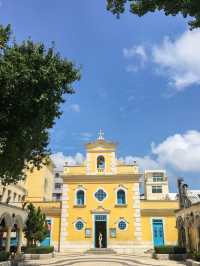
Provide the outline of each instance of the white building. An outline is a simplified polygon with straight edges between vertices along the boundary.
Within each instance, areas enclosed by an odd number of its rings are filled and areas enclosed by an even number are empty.
[[[62,192],[63,180],[62,175],[61,177],[62,172],[61,170],[55,169],[54,174],[54,181],[53,190],[53,194],[52,196],[53,200],[57,201],[62,199]]]

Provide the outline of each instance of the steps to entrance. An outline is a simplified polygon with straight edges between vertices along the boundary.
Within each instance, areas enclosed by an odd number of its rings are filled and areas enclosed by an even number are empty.
[[[109,248],[92,248],[88,250],[84,253],[87,254],[116,254],[116,253],[113,249]]]

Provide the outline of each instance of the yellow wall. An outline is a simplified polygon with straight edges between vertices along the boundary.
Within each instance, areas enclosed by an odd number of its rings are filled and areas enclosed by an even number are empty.
[[[64,169],[63,182],[64,180],[63,195],[63,220],[61,224],[61,229],[64,233],[61,246],[63,250],[75,246],[80,249],[82,245],[86,244],[86,247],[94,247],[94,214],[107,214],[107,233],[108,247],[119,247],[127,245],[126,249],[133,248],[137,245],[146,244],[151,248],[153,244],[151,222],[152,217],[163,218],[165,241],[166,244],[175,244],[177,239],[177,233],[175,227],[175,216],[174,212],[178,207],[178,202],[169,200],[153,201],[140,200],[139,189],[139,178],[140,176],[139,169],[136,163],[132,165],[127,165],[117,160],[115,154],[116,144],[111,142],[106,142],[101,138],[86,145],[86,160],[81,166],[66,166]],[[127,198],[127,205],[122,207],[116,206],[116,192],[118,187],[123,187],[126,192]],[[86,197],[84,206],[76,206],[76,191],[79,189],[84,189]],[[107,198],[100,203],[93,195],[101,187],[107,194]],[[98,156],[104,156],[105,162],[105,168],[97,169],[97,160]],[[118,223],[121,219],[127,221],[127,228],[123,230],[118,229]],[[80,219],[84,224],[84,228],[80,230],[75,229],[75,223]],[[85,228],[91,228],[91,238],[85,238]],[[116,228],[116,238],[110,238],[110,228]]]
[[[52,235],[52,240],[55,242],[59,243],[60,235],[60,217],[56,216],[53,216],[52,218],[53,222]]]
[[[110,213],[108,215],[108,228],[117,228],[117,238],[109,240],[112,242],[115,242],[115,240],[123,241],[128,240],[134,240],[134,228],[133,219],[134,215],[133,204],[133,199],[134,193],[132,189],[133,187],[133,183],[126,183],[122,185],[127,189],[127,207],[116,207],[115,204],[116,199],[116,195],[114,191],[118,188],[118,184],[114,182],[111,184],[106,183],[98,184],[83,183],[82,186],[86,191],[86,202],[85,207],[82,208],[75,206],[75,200],[76,190],[79,186],[76,184],[69,184],[69,199],[68,203],[70,212],[69,211],[68,224],[68,236],[66,240],[74,241],[78,241],[85,240],[85,230],[76,231],[74,224],[80,217],[85,223],[85,228],[91,228],[93,231],[93,224],[92,215],[91,211],[97,210],[99,206],[103,206],[104,210],[110,210]],[[102,203],[97,201],[94,196],[94,194],[98,188],[103,188],[108,196]],[[118,229],[117,225],[118,220],[122,216],[128,223],[128,229],[123,231]],[[87,239],[87,241],[94,241],[92,236],[91,239]]]
[[[52,163],[48,164],[50,165],[45,165],[39,170],[38,171],[35,167],[32,171],[27,171],[27,177],[25,183],[25,187],[27,190],[28,196],[27,194],[26,200],[29,201],[48,201],[52,199],[53,183],[53,167],[54,167]]]
[[[179,208],[179,204],[178,201],[166,200],[141,200],[141,210],[148,210],[146,209],[153,210],[151,209],[158,210],[163,210],[161,209],[170,210],[177,210]],[[175,216],[175,215],[176,214],[172,215]]]
[[[160,217],[163,221],[164,233],[164,240],[165,244],[176,244],[178,236],[176,226],[176,220],[174,216],[165,216],[163,215],[162,217],[154,215],[152,212],[152,216],[142,216],[141,220],[142,230],[142,239],[143,241],[152,242],[153,244],[152,227],[152,219],[160,219]]]
[[[141,211],[142,217],[141,215],[142,236],[142,240],[145,241],[154,243],[153,242],[152,221],[152,219],[162,219],[163,223],[164,235],[164,240],[165,244],[176,244],[178,237],[178,233],[176,227],[176,219],[174,211],[178,209],[178,201],[165,201],[159,200],[161,201],[155,201],[141,200]]]

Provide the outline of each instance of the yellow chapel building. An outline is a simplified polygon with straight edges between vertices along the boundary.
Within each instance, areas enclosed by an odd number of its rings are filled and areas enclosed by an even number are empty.
[[[177,244],[177,234],[175,212],[178,207],[178,202],[174,194],[169,192],[168,183],[168,179],[164,170],[146,170],[141,180],[142,175],[136,162],[132,164],[128,165],[118,160],[116,154],[116,143],[106,141],[102,131],[96,141],[86,144],[86,159],[83,164],[71,166],[65,165],[63,173],[63,181],[60,226],[60,233],[58,237],[59,246],[59,250],[63,252],[76,251],[78,252],[101,248],[108,248],[120,253],[142,252],[156,246],[173,244]],[[140,189],[144,185],[144,193],[141,197]]]
[[[46,215],[49,231],[48,235],[41,245],[53,245],[56,251],[67,252],[82,252],[100,248],[109,249],[121,253],[135,253],[147,251],[155,246],[168,245],[173,245],[177,244],[178,237],[177,233],[175,211],[179,209],[179,204],[175,193],[169,193],[168,178],[164,170],[146,170],[142,174],[136,162],[128,165],[117,159],[117,143],[106,141],[101,130],[98,137],[94,142],[86,143],[86,153],[85,160],[82,164],[72,166],[66,164],[61,175],[63,179],[62,196],[62,200],[53,200],[52,196],[54,180],[54,165],[52,161],[47,165],[44,165],[41,169],[27,172],[27,178],[22,187],[23,194],[15,188],[1,186],[0,201],[1,206],[8,209],[11,208],[10,204],[17,204],[22,203],[24,209],[19,209],[25,217],[25,210],[28,203],[31,202],[42,210]],[[0,222],[6,217],[0,213]]]

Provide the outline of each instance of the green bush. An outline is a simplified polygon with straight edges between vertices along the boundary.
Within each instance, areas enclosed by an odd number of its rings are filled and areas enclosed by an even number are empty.
[[[52,253],[54,251],[54,247],[52,246],[43,247],[45,246],[40,246],[38,247],[28,247],[24,248],[24,253],[27,254],[45,254]]]
[[[192,256],[190,256],[193,260],[198,261],[200,261],[200,252],[196,252],[189,254]]]
[[[7,261],[9,259],[10,253],[5,251],[0,251],[0,261]]]
[[[155,253],[160,254],[182,254],[186,253],[186,249],[182,247],[176,246],[172,246],[169,245],[165,246],[159,246],[154,248],[155,252]]]

